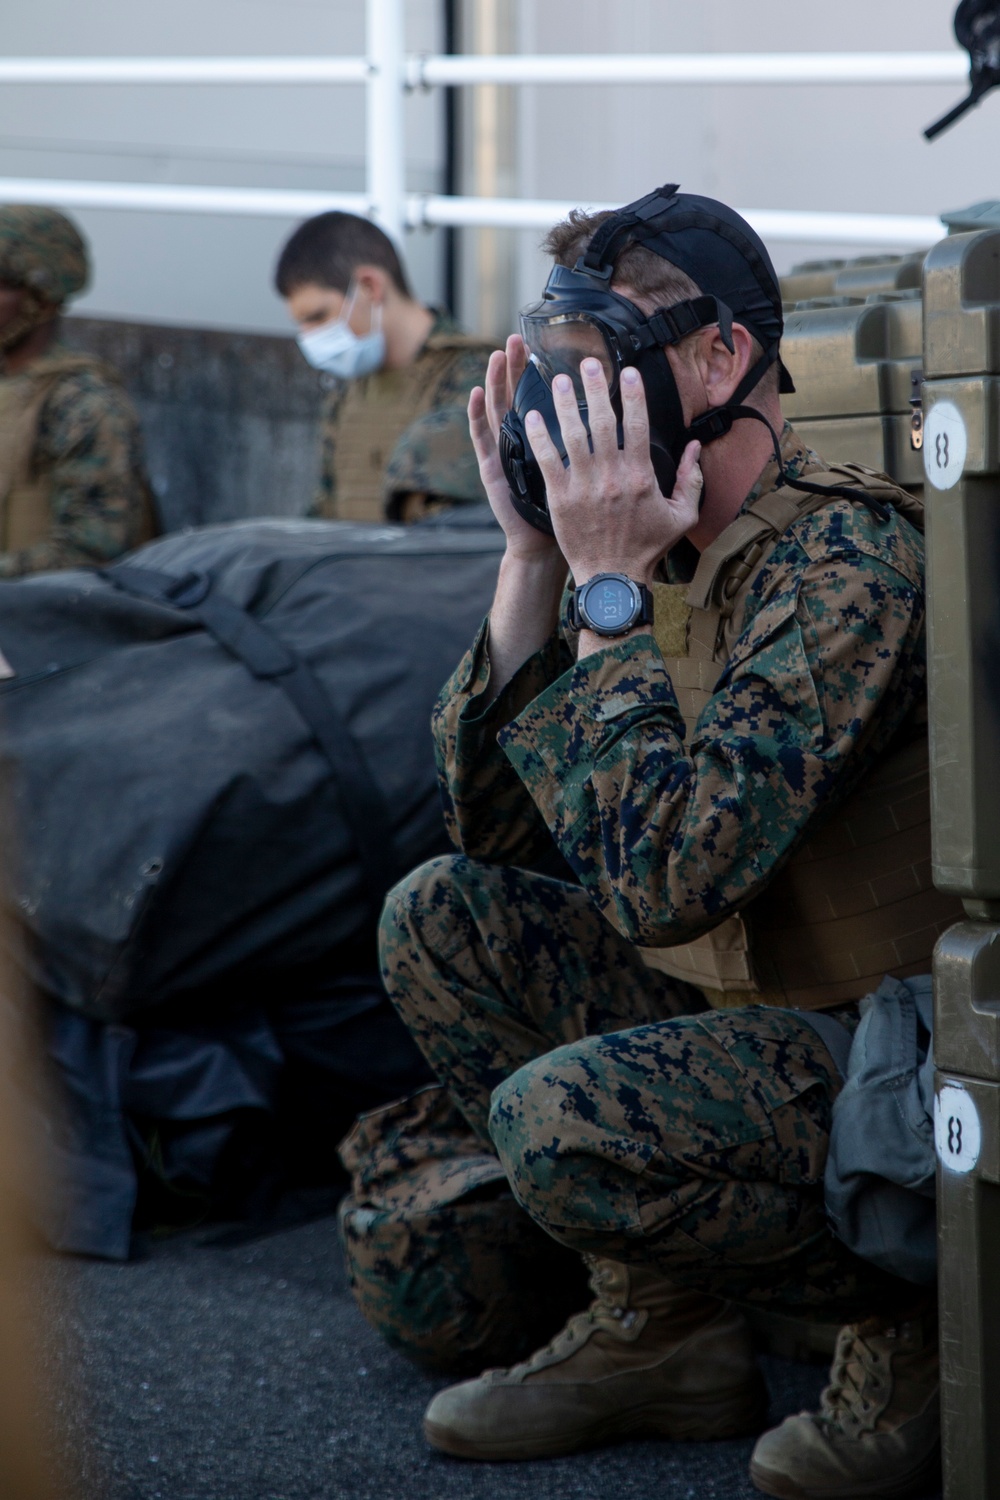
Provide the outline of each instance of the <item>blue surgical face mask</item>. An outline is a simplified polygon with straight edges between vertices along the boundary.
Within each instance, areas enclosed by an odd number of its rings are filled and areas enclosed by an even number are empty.
[[[371,331],[365,336],[357,336],[350,327],[348,320],[356,298],[356,288],[350,287],[340,317],[297,337],[298,344],[304,356],[312,366],[347,381],[360,378],[376,371],[384,364],[386,349],[385,335],[382,329],[382,309],[380,304],[372,304]]]

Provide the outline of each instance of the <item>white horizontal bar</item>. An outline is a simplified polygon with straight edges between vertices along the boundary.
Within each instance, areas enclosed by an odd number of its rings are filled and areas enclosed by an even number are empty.
[[[406,60],[406,80],[410,87],[494,83],[502,84],[668,82],[680,84],[741,84],[954,83],[968,76],[968,57],[957,49],[948,52],[699,54],[656,55],[630,54],[450,56],[416,56]],[[372,70],[367,59],[358,57],[100,57],[90,58],[0,57],[0,83],[191,83],[320,84],[365,82]]]
[[[408,203],[408,223],[410,227],[432,226],[538,228],[548,228],[566,217],[575,204],[568,201],[550,200],[496,199],[439,195],[410,196]],[[592,210],[621,206],[599,203],[586,206]]]
[[[368,60],[358,57],[184,57],[0,58],[0,82],[13,83],[324,83],[364,83],[370,71]]]
[[[938,217],[822,211],[739,210],[765,241],[800,241],[897,246],[920,248],[928,247],[946,235],[946,227]]]
[[[67,207],[296,218],[336,209],[366,215],[372,203],[366,194],[280,189],[260,189],[43,179],[7,178],[0,178],[0,202],[45,203]],[[763,210],[740,210],[765,240],[923,247],[942,237],[945,227],[934,217],[857,213]],[[442,225],[473,227],[548,228],[579,205],[571,201],[506,199],[410,194],[405,201],[408,228]],[[589,208],[615,208],[616,204],[589,204]]]
[[[650,54],[429,56],[408,61],[408,82],[412,85],[516,84],[660,82],[683,84],[757,84],[761,83],[808,84],[955,82],[968,78],[968,55],[957,50],[944,52],[874,53]]]
[[[922,247],[932,244],[946,233],[942,221],[933,217],[853,213],[741,209],[743,215],[766,241],[811,241],[824,243],[869,244]],[[570,201],[471,198],[433,195],[409,199],[408,221],[412,228],[421,224],[478,227],[546,228],[566,217],[576,204]],[[590,209],[616,208],[617,204],[601,203],[585,205]]]
[[[279,189],[237,189],[224,187],[10,178],[0,178],[0,202],[48,204],[64,208],[90,208],[289,218],[306,217],[333,209],[364,215],[370,210],[370,200],[363,194]]]

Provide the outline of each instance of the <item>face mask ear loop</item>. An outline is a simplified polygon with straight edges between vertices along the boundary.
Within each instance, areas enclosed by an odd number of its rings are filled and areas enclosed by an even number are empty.
[[[377,334],[381,332],[382,328],[382,318],[383,308],[381,302],[372,302],[371,307],[370,334]]]
[[[349,319],[357,298],[357,285],[352,275],[345,296],[345,300],[340,313],[336,321],[343,324],[353,334],[353,330],[350,329]]]

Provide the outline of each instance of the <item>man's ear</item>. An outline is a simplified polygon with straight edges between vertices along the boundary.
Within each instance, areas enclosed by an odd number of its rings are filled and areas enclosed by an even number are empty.
[[[379,267],[362,264],[355,268],[353,279],[356,286],[373,305],[381,305],[385,303],[390,283],[390,279],[387,273]]]
[[[701,375],[710,407],[721,407],[727,405],[748,371],[752,368],[755,358],[752,336],[743,325],[733,322],[732,329],[733,353],[728,349],[717,326],[701,330],[698,357]]]

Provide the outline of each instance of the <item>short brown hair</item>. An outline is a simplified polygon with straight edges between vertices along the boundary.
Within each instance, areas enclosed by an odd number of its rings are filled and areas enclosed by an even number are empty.
[[[282,250],[275,271],[275,286],[280,296],[287,298],[300,286],[314,284],[345,293],[358,266],[364,264],[376,266],[386,272],[397,289],[406,297],[412,298],[412,292],[400,258],[392,242],[384,232],[370,220],[339,211],[331,211],[307,220],[294,231]]]
[[[632,290],[634,301],[646,312],[699,296],[702,290],[687,274],[667,260],[634,241],[626,241],[625,247],[616,256],[614,266],[615,280]],[[608,210],[588,214],[580,209],[572,209],[568,219],[557,224],[549,231],[541,247],[558,263],[571,268],[585,251],[597,229],[614,214]]]

